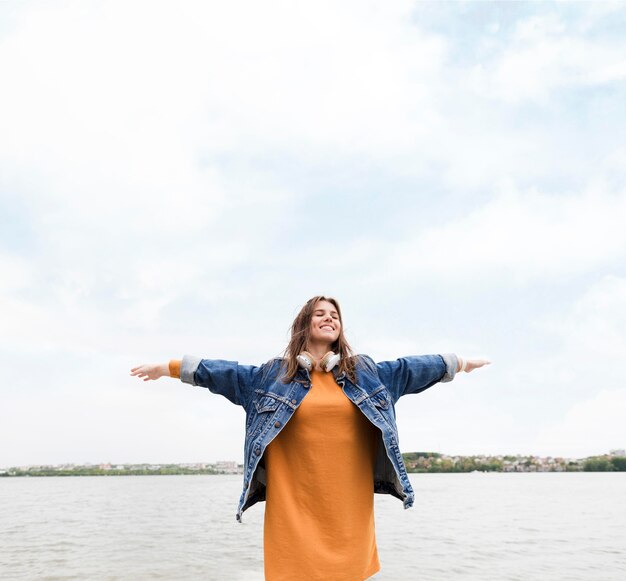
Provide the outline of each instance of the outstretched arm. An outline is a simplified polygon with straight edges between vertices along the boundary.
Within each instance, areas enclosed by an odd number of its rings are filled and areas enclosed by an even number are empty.
[[[453,380],[457,372],[463,371],[468,372],[491,362],[484,360],[477,360],[462,359],[453,353],[438,354],[401,357],[394,361],[386,361],[375,363],[381,380],[396,401],[403,395],[419,393],[439,382],[448,382]]]
[[[259,367],[239,364],[235,361],[204,359],[197,357],[185,355],[182,360],[172,360],[166,364],[144,364],[131,369],[131,375],[140,377],[145,381],[158,379],[164,376],[179,378],[185,383],[206,387],[212,392],[224,396],[236,405],[241,405],[246,409]]]

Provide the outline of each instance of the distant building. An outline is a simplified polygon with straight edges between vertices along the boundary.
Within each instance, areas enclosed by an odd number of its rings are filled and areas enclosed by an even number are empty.
[[[239,472],[238,466],[235,461],[219,461],[215,463],[215,469],[219,472],[230,474],[234,474]]]
[[[610,450],[609,454],[612,456],[626,456],[626,450],[624,449],[613,449],[615,450]]]

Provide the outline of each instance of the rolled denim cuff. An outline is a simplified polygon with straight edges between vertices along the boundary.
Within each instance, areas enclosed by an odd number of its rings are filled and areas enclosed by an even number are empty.
[[[180,378],[182,382],[188,383],[192,385],[197,385],[194,379],[194,375],[202,359],[200,357],[185,355],[182,360],[180,372]]]
[[[453,380],[456,374],[458,366],[458,357],[453,353],[440,354],[446,365],[446,372],[440,382],[449,382]]]

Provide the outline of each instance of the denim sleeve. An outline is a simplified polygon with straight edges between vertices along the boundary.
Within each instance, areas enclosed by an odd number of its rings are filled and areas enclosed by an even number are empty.
[[[185,355],[182,360],[180,376],[181,381],[196,386],[206,387],[213,393],[224,396],[236,405],[240,405],[246,408],[260,367],[247,365],[241,365],[235,361],[204,359],[197,357]]]
[[[385,361],[376,363],[378,374],[381,380],[396,401],[403,395],[419,393],[439,382],[448,382],[453,380],[458,366],[458,358],[454,353],[402,357],[394,361]]]

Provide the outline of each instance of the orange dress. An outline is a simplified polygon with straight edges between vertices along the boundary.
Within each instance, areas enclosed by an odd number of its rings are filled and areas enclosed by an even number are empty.
[[[266,484],[266,502],[264,520],[264,557],[265,579],[269,581],[363,581],[380,570],[380,566],[375,536],[373,475],[379,431],[342,391],[331,372],[313,371],[311,375],[312,386],[287,424],[265,450]]]

